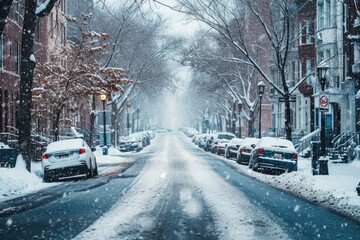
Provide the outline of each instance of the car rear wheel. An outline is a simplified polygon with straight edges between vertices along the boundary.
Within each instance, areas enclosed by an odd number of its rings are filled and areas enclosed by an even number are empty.
[[[97,176],[98,174],[98,169],[97,164],[95,159],[95,165],[94,172],[94,176]]]
[[[45,173],[43,178],[44,182],[51,182],[51,178],[47,175]]]
[[[93,168],[91,158],[90,160],[90,166],[88,170],[87,177],[88,179],[93,177],[94,175],[94,169]]]
[[[240,154],[237,154],[236,158],[236,162],[239,164],[243,163],[241,161]]]
[[[251,170],[253,167],[253,165],[250,159],[249,162],[248,166]]]
[[[227,151],[225,152],[225,156],[228,160],[230,158],[229,153],[229,151]]]
[[[259,167],[258,168],[258,163],[253,163],[252,166],[252,170],[254,171],[258,171]]]

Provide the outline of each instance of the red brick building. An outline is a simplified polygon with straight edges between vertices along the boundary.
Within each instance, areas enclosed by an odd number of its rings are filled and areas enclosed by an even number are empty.
[[[18,110],[17,105],[19,97],[20,66],[21,58],[21,34],[23,21],[24,7],[24,1],[14,1],[7,19],[3,34],[0,37],[0,132],[8,132],[15,133],[16,126],[17,112]],[[65,31],[66,33],[64,15],[54,13],[64,12],[66,0],[61,0],[59,3],[48,16],[41,18],[35,30],[35,38],[34,51],[37,62],[44,61],[46,60],[47,52],[52,51],[60,44],[65,44]]]

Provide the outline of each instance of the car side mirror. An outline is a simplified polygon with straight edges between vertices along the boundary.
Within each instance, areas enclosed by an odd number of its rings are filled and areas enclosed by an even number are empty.
[[[255,144],[251,144],[251,147],[254,148],[257,146]]]
[[[96,150],[95,146],[94,148],[93,146],[91,149],[92,152],[95,152]]]

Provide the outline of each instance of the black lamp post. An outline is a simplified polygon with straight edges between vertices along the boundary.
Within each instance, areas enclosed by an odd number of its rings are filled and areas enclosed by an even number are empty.
[[[103,104],[103,122],[104,130],[103,128],[104,132],[103,136],[104,138],[104,147],[108,146],[107,145],[106,132],[106,121],[105,108],[105,104],[107,100],[107,94],[105,93],[101,93],[100,96],[100,98]],[[103,154],[106,155],[105,151],[103,151]]]
[[[237,101],[236,99],[233,103],[233,109],[232,113],[233,117],[232,122],[232,131],[235,135],[236,133],[236,109]]]
[[[128,136],[130,133],[130,110],[131,104],[129,101],[127,104],[127,126]]]
[[[257,85],[258,89],[259,99],[259,138],[261,138],[261,116],[262,118],[261,114],[262,106],[261,108],[262,97],[264,93],[265,87],[265,85],[263,81],[260,81]]]
[[[329,68],[329,66],[323,59],[319,64],[317,68],[318,79],[320,83],[322,91],[319,94],[319,104],[322,100],[320,98],[321,95],[325,96],[323,92],[324,91],[325,91],[326,78],[326,74]],[[325,126],[325,119],[324,110],[319,109],[321,110],[321,127],[320,131],[321,151],[321,156],[326,156],[326,145]],[[328,101],[327,99],[324,101]]]
[[[241,115],[242,107],[242,103],[240,100],[238,103],[238,112],[239,116],[238,114],[239,128],[239,138],[243,137],[242,136],[241,129]]]

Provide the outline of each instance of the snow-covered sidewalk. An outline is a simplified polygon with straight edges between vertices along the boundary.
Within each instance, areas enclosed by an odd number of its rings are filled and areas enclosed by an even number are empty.
[[[229,162],[242,172],[259,180],[291,193],[295,194],[312,202],[320,204],[328,208],[354,218],[360,221],[360,196],[356,193],[356,188],[360,181],[360,161],[354,161],[348,164],[340,163],[334,163],[330,161],[328,165],[329,169],[329,175],[312,175],[311,164],[311,159],[300,158],[298,164],[298,171],[280,175],[270,175],[252,171],[246,165],[238,165],[234,160],[225,160]]]
[[[26,169],[25,163],[22,159],[18,159],[15,168],[0,168],[0,202],[8,200],[12,198],[33,192],[38,190],[56,185],[61,184],[61,182],[55,183],[44,183],[42,178],[43,174],[41,162],[31,162],[31,174]],[[123,153],[114,148],[109,148],[109,155],[103,156],[101,147],[97,149],[94,153],[96,157],[98,165],[113,163],[120,163],[128,161],[126,158],[122,157]]]

